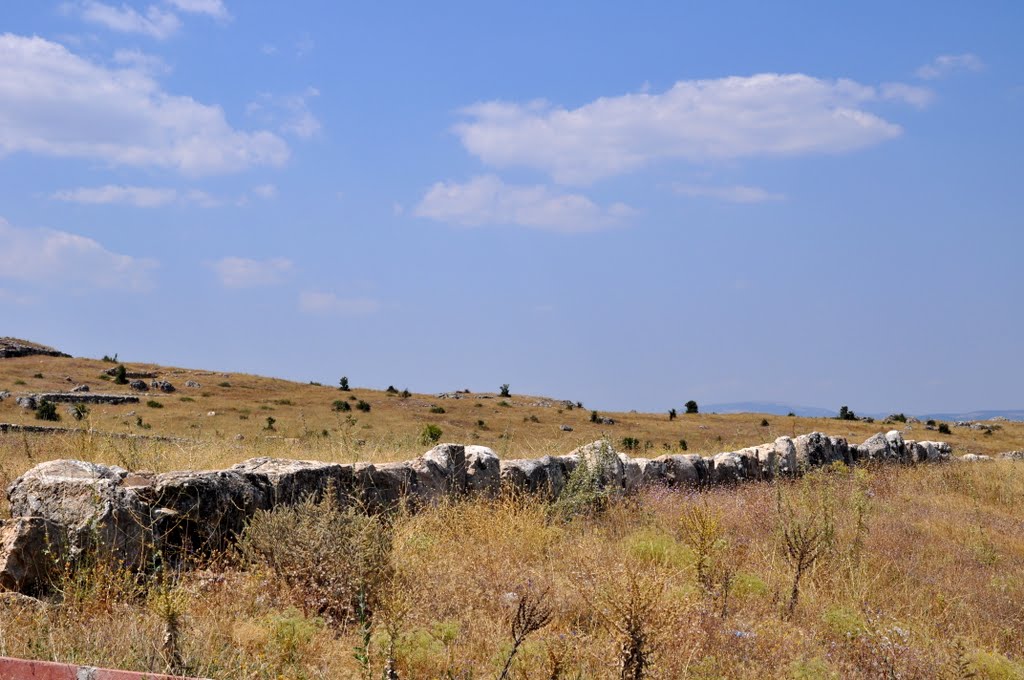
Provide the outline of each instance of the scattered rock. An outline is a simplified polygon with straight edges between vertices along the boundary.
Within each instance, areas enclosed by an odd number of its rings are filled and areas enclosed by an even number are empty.
[[[38,407],[37,401],[35,396],[30,395],[26,396],[21,396],[16,399],[16,403],[23,408],[29,410],[34,410]]]
[[[0,391],[0,402],[1,402],[5,399],[10,397],[11,393],[8,391]]]
[[[570,432],[574,431],[574,428],[568,425],[564,424],[560,425],[560,430],[564,432]]]
[[[998,456],[999,459],[1005,460],[1024,461],[1024,451],[1017,450],[1000,453]]]
[[[148,391],[148,387],[145,381],[140,379],[136,379],[130,381],[129,385],[131,389],[138,391]]]
[[[128,379],[136,379],[147,380],[156,378],[157,374],[153,372],[135,371],[126,371],[125,376]],[[118,367],[114,367],[106,370],[104,373],[109,376],[114,377],[117,373]]]
[[[191,388],[196,389],[201,388],[201,384],[193,380],[188,380],[184,383],[186,388]]]
[[[206,415],[208,416],[206,417],[213,417],[217,415],[217,412],[215,411],[208,411]]]
[[[990,456],[981,454],[975,454],[969,453],[965,454],[959,458],[960,461],[969,462],[990,462],[994,459]]]
[[[169,382],[165,380],[155,380],[151,382],[150,386],[154,389],[158,390],[165,393],[171,393],[176,391],[176,388]]]
[[[90,387],[85,384],[80,384],[70,390],[71,393],[85,393],[90,392]]]

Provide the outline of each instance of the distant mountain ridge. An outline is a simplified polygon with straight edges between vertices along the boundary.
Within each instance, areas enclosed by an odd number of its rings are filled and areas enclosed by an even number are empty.
[[[726,414],[749,413],[761,413],[777,415],[787,415],[791,412],[800,417],[823,418],[830,418],[838,416],[838,409],[828,409],[775,402],[745,401],[700,405],[701,412]],[[905,413],[923,419],[930,419],[946,421],[979,421],[997,418],[1004,418],[1015,421],[1024,421],[1024,409],[991,409],[966,412],[951,412],[916,414]],[[890,413],[872,412],[863,412],[854,409],[858,415],[882,419]]]

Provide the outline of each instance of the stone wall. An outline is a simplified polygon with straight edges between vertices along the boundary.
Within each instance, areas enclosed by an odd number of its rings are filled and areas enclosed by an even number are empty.
[[[40,464],[14,481],[7,491],[12,519],[0,525],[0,588],[32,593],[46,588],[53,556],[73,559],[86,550],[109,553],[135,569],[150,564],[155,553],[169,560],[182,551],[206,551],[226,546],[257,511],[333,492],[343,503],[355,503],[374,513],[404,502],[414,508],[454,496],[524,492],[555,498],[562,492],[570,475],[583,461],[589,465],[606,491],[630,493],[645,485],[695,488],[796,475],[807,469],[840,461],[851,466],[866,459],[909,464],[948,460],[951,452],[947,443],[905,441],[898,431],[876,434],[861,445],[850,445],[845,439],[813,433],[712,456],[666,455],[656,458],[634,458],[614,450],[608,441],[596,441],[562,456],[501,460],[487,447],[440,444],[413,461],[382,464],[345,464],[260,458],[250,459],[225,470],[148,473],[74,460],[57,460]]]

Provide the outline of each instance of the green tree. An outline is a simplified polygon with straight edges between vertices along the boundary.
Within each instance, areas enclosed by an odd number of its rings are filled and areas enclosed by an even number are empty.
[[[349,382],[347,376],[342,376],[339,381],[339,391],[350,391]]]
[[[690,400],[685,403],[685,412],[688,414],[697,414],[699,411],[697,402],[693,400]]]
[[[115,369],[114,374],[114,383],[119,385],[123,385],[128,383],[127,376],[127,372],[125,367],[123,364],[119,364]]]
[[[500,388],[500,395],[498,396],[505,397],[510,397],[510,384],[503,384]]]

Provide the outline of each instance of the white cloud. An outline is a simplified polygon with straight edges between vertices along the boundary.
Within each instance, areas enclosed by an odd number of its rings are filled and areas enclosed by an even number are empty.
[[[319,134],[322,129],[322,125],[309,109],[307,100],[319,96],[319,91],[315,88],[309,87],[300,94],[280,95],[262,94],[257,101],[252,102],[246,107],[249,115],[258,117],[264,124],[277,124],[281,132],[291,134],[303,139],[309,139]]]
[[[278,190],[276,186],[272,184],[263,184],[265,185],[260,185],[253,188],[253,194],[262,199],[269,200],[276,198],[278,195]]]
[[[178,197],[178,193],[175,189],[131,186],[106,185],[99,187],[85,187],[58,191],[51,195],[52,199],[61,201],[95,205],[108,204],[125,204],[140,207],[158,207],[174,202]]]
[[[183,12],[198,14],[204,14],[219,20],[226,20],[231,18],[222,0],[166,0],[168,4]]]
[[[168,74],[171,70],[170,66],[159,57],[154,55],[147,54],[139,50],[119,49],[114,52],[113,61],[117,64],[131,68],[144,73],[155,75]]]
[[[916,74],[919,78],[931,80],[941,78],[959,72],[976,72],[984,69],[984,64],[978,56],[972,53],[966,53],[957,55],[940,55],[931,62],[917,69]]]
[[[173,12],[165,11],[155,5],[150,5],[144,15],[125,3],[118,7],[93,0],[83,0],[77,8],[85,21],[103,26],[113,31],[146,35],[161,40],[168,38],[180,29],[181,21]]]
[[[303,291],[299,297],[299,307],[301,311],[311,314],[324,315],[336,315],[349,316],[370,314],[377,311],[380,307],[380,302],[374,299],[358,297],[354,298],[342,298],[331,292],[315,291]]]
[[[97,159],[116,165],[165,167],[193,175],[233,172],[259,165],[281,165],[288,160],[289,150],[283,139],[268,131],[244,132],[229,126],[220,107],[202,104],[189,97],[170,95],[149,74],[137,68],[109,69],[71,53],[62,45],[40,38],[0,34],[0,156],[19,151],[51,156]]]
[[[107,250],[93,239],[66,232],[47,229],[31,229],[14,227],[0,217],[0,278],[35,284],[69,284],[81,287],[108,288],[123,288],[143,290],[151,288],[150,273],[157,265],[154,260],[119,254]]]
[[[880,97],[885,100],[900,101],[922,109],[929,105],[934,98],[934,94],[930,89],[901,83],[883,83],[879,89]]]
[[[584,196],[577,194],[558,193],[545,186],[524,186],[508,185],[495,175],[477,176],[464,184],[439,182],[429,189],[415,210],[417,216],[462,226],[511,225],[566,232],[591,231],[616,225],[635,212],[620,202],[606,208],[600,207]]]
[[[230,256],[214,262],[211,266],[219,277],[223,285],[230,288],[245,288],[278,284],[293,268],[293,262],[285,258],[275,258],[260,260]]]
[[[677,159],[700,162],[756,156],[846,152],[877,144],[901,135],[902,128],[864,109],[864,105],[885,98],[878,88],[845,79],[825,80],[801,74],[763,74],[710,80],[680,81],[661,94],[639,93],[600,98],[572,110],[542,102],[520,103],[493,101],[478,103],[461,110],[466,119],[454,128],[466,149],[491,166],[524,166],[543,170],[562,183],[585,183],[639,169],[660,160]],[[890,87],[890,98],[897,92]]]
[[[715,186],[684,184],[675,184],[673,188],[674,192],[680,195],[699,198],[709,198],[734,203],[755,203],[785,200],[785,195],[771,192],[759,187],[739,185],[727,186]]]

